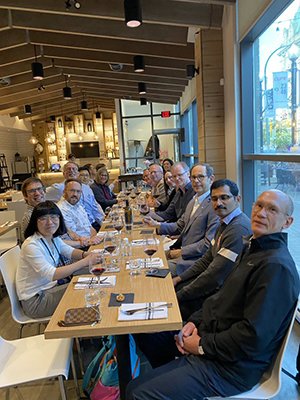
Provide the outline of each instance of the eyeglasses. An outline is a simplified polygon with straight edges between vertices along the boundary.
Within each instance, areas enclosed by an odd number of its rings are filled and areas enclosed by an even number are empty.
[[[272,205],[266,205],[262,203],[256,202],[257,203],[252,203],[252,208],[255,213],[257,213],[265,209],[265,212],[269,215],[275,216],[279,214],[279,213],[283,213],[284,215],[289,216],[287,213],[277,208],[276,206]]]
[[[197,175],[193,175],[192,174],[191,179],[201,181],[206,177],[209,175],[205,175],[199,174],[200,175],[195,176]]]
[[[180,174],[174,175],[172,175],[172,178],[175,179],[181,178],[182,176],[188,172],[189,171],[185,171],[185,172]]]
[[[51,222],[58,222],[60,218],[60,216],[55,214],[49,214],[42,216],[38,218],[38,221],[44,223],[46,223],[49,218]]]
[[[78,168],[74,167],[68,167],[67,169],[66,167],[64,171],[70,172],[71,171],[78,171]]]
[[[27,189],[27,194],[34,194],[37,190],[40,194],[41,193],[45,191],[45,188],[43,187],[39,187],[37,188],[32,189],[28,190]]]
[[[81,194],[82,190],[68,189],[67,190],[67,191],[73,194]]]
[[[212,196],[211,199],[212,202],[217,202],[219,199],[221,202],[225,202],[229,200],[231,198],[236,196],[228,195],[221,195],[219,196]]]

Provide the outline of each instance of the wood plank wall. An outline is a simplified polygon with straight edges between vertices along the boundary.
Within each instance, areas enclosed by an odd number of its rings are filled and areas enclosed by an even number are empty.
[[[199,154],[199,162],[206,162],[213,166],[215,173],[216,179],[226,178],[225,149],[224,108],[224,99],[223,86],[220,85],[220,79],[223,78],[223,54],[222,31],[216,30],[210,30],[208,31],[201,31],[196,35],[195,46],[195,66],[200,68],[199,75],[196,75],[197,95],[198,138]]]

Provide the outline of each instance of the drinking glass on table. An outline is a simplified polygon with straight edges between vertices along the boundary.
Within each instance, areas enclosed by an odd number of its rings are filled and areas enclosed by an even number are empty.
[[[99,249],[94,249],[96,250],[92,250],[89,259],[89,270],[92,275],[96,277],[98,282],[97,281],[99,288],[101,284],[101,275],[105,272],[106,268],[106,264],[104,255],[104,251]],[[102,291],[99,291],[101,297],[105,296],[106,292]]]
[[[118,215],[113,221],[113,225],[114,229],[116,229],[119,233],[120,236],[121,234],[121,230],[123,229],[124,225],[124,220],[123,216],[122,216],[118,214]]]
[[[149,205],[147,201],[143,202],[142,201],[139,205],[139,210],[140,214],[143,214],[141,215],[146,216],[148,213],[149,215],[150,209]]]
[[[154,235],[149,235],[144,239],[143,244],[143,249],[146,255],[148,255],[150,259],[149,268],[151,268],[152,264],[152,256],[157,252],[158,248],[156,239]]]
[[[110,255],[110,262],[109,267],[113,267],[112,257],[112,253],[114,252],[118,245],[119,240],[118,239],[118,234],[117,234],[114,232],[108,232],[105,234],[104,243],[104,248]]]

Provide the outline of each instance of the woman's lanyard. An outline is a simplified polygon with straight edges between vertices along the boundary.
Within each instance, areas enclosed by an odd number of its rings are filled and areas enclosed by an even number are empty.
[[[60,265],[56,265],[56,262],[54,257],[48,246],[44,240],[45,239],[41,238],[41,241],[46,248],[48,252],[54,263],[54,266],[57,267]],[[57,247],[55,243],[52,238],[52,242],[59,256],[59,258],[61,265],[65,265],[65,262],[64,262],[62,257],[59,251],[58,251]]]

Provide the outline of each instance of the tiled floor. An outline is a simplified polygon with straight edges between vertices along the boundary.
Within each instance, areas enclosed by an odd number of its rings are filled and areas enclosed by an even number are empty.
[[[57,381],[50,380],[26,384],[10,390],[10,399],[13,400],[60,400],[60,395],[59,386]],[[7,340],[12,339],[16,339],[18,334],[18,325],[11,319],[10,305],[7,296],[0,300],[0,335]],[[295,376],[296,373],[296,359],[300,338],[300,326],[296,321],[293,330],[284,359],[283,367]],[[283,374],[282,375],[282,387],[280,393],[273,399],[278,400],[300,400],[300,388],[294,380]],[[68,400],[73,400],[77,399],[73,380],[66,381],[66,388]],[[90,343],[85,343],[86,349],[84,353],[84,357],[85,365],[92,357],[92,353],[96,351]],[[24,336],[28,336],[37,334],[37,326],[34,325],[29,327],[24,327]],[[0,400],[5,399],[5,391],[0,389]],[[144,364],[142,369],[146,369],[150,367]]]

